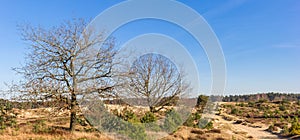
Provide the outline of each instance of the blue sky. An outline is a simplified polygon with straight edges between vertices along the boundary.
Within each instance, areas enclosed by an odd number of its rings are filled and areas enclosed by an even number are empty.
[[[204,17],[216,34],[222,46],[227,66],[227,84],[225,93],[229,94],[240,94],[275,91],[276,92],[300,92],[300,20],[299,16],[300,10],[300,1],[296,0],[232,0],[182,0],[181,2],[192,8]],[[44,1],[32,0],[28,1],[16,0],[6,1],[0,0],[0,65],[0,89],[5,89],[4,82],[8,83],[13,80],[17,81],[19,77],[10,69],[13,67],[19,67],[24,60],[24,56],[26,45],[21,39],[17,27],[18,24],[27,23],[49,27],[60,24],[63,21],[76,17],[92,19],[104,10],[121,1],[93,0],[87,2],[82,0],[66,1],[54,0]],[[202,86],[201,92],[208,92],[210,88],[210,71],[208,62],[204,52],[200,49],[195,54],[191,46],[198,45],[185,31],[162,21],[148,20],[134,22],[123,27],[114,33],[119,44],[123,44],[127,40],[142,33],[153,32],[157,32],[172,36],[184,44],[194,57],[200,72],[200,78]]]

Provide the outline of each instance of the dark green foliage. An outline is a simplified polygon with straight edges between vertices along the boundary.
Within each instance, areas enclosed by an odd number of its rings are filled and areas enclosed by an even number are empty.
[[[162,127],[162,129],[166,131],[167,132],[171,132],[175,131],[178,127],[179,126],[182,124],[182,120],[179,114],[173,109],[171,111],[170,109],[167,113],[166,111],[166,117],[164,121],[164,123]]]
[[[239,113],[239,112],[237,108],[233,108],[230,113],[232,114],[236,114],[235,115]]]
[[[280,118],[280,122],[284,122],[285,120],[281,115]]]
[[[244,107],[245,105],[243,102],[239,104],[236,104],[236,106]]]
[[[199,95],[197,99],[197,105],[198,107],[202,107],[206,105],[207,102],[209,97],[204,95]]]
[[[265,99],[260,99],[259,98],[258,103],[265,103],[269,100]]]
[[[1,102],[2,105],[0,105],[0,130],[3,129],[5,129],[7,127],[16,127],[17,125],[16,120],[16,116],[13,111],[12,113],[12,108],[13,108],[11,103],[8,101],[4,101],[6,102]]]
[[[199,123],[198,124],[200,128],[208,129],[209,130],[213,128],[213,124],[211,120],[210,122],[208,119],[200,119]]]
[[[197,112],[192,114],[191,114],[184,123],[183,125],[190,127],[198,128],[198,126],[199,128],[198,123],[201,118],[201,115]]]
[[[286,99],[284,99],[280,102],[283,104],[290,104],[290,102]]]
[[[121,134],[128,137],[127,139],[129,138],[135,140],[145,140],[146,138],[145,128],[143,124],[139,123],[135,123],[128,121],[123,120],[121,117],[115,115],[108,112],[103,103],[98,101],[95,101],[88,104],[92,105],[86,113],[84,114],[87,121],[98,129],[98,130],[103,131],[110,133],[116,133]],[[126,118],[130,119],[132,115],[129,115],[132,113],[128,113]]]
[[[268,128],[267,130],[270,132],[277,131],[279,129],[275,126],[273,125],[275,124],[271,124]]]
[[[289,133],[293,135],[300,135],[300,124],[298,120],[298,117],[295,117],[292,122],[292,125],[289,129]]]
[[[155,131],[156,132],[161,131],[161,130],[160,126],[156,123],[155,122],[151,122],[149,123],[144,123],[145,128],[150,131]]]
[[[223,97],[222,101],[227,102],[241,102],[245,101],[250,102],[248,101],[257,102],[255,101],[261,100],[261,102],[268,101],[280,101],[284,99],[284,100],[291,101],[296,101],[300,100],[300,94],[286,93],[277,93],[271,92],[269,93],[262,93],[247,95],[231,95]]]
[[[85,120],[86,119],[77,118],[77,122],[82,126],[87,126],[88,125]]]
[[[144,126],[142,124],[138,123],[133,123],[125,121],[124,120],[119,118],[115,116],[111,116],[109,117],[105,117],[105,120],[102,120],[101,127],[105,129],[106,131],[111,132],[116,132],[120,134],[126,135],[127,136],[131,139],[136,140],[144,140],[146,139],[146,135]]]
[[[211,120],[209,123],[208,122],[204,128],[209,130],[212,129],[213,129],[213,122]]]
[[[264,112],[263,114],[264,118],[268,118],[269,116],[267,112]]]
[[[143,123],[148,123],[155,122],[157,119],[154,114],[155,113],[149,112],[148,112],[139,120]]]
[[[285,135],[289,135],[289,129],[287,125],[286,124],[282,130],[281,129],[281,134]]]
[[[285,105],[281,104],[279,107],[280,112],[281,111],[285,111],[286,109]]]
[[[122,112],[121,116],[120,116],[123,120],[134,123],[136,122],[140,122],[139,121],[137,117],[133,111],[129,109],[125,108]]]
[[[250,107],[254,107],[255,105],[255,103],[250,101],[249,103],[248,101],[248,106]]]
[[[120,134],[122,134],[126,135],[133,140],[146,140],[147,136],[145,132],[145,130],[144,126],[138,123],[123,122],[124,128],[120,130],[119,131]]]
[[[32,132],[37,133],[48,133],[52,131],[51,127],[49,127],[46,125],[44,120],[39,120],[33,124]]]
[[[279,115],[280,114],[279,110],[275,109],[274,112],[275,115]]]

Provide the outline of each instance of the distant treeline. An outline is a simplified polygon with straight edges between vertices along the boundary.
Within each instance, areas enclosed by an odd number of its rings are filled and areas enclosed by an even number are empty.
[[[49,102],[51,101],[43,102],[37,102],[25,101],[21,102],[5,100],[4,99],[0,99],[0,106],[5,107],[11,108],[26,109],[44,108],[49,107],[60,107],[60,108],[64,107],[64,103],[62,102],[58,103],[60,102]]]
[[[271,102],[278,101],[299,101],[300,99],[300,94],[288,93],[275,93],[271,92],[269,93],[263,93],[244,95],[239,95],[217,96],[211,96],[209,97],[211,101],[235,102],[246,102],[253,101],[251,102],[262,101],[273,101]],[[29,102],[31,101],[23,102],[10,101],[8,100],[0,99],[0,106],[4,106],[9,107],[23,109],[31,109],[45,107],[64,107],[64,103],[62,102],[48,102],[50,101],[44,102]],[[118,99],[115,99],[111,100],[104,100],[103,102],[106,104],[120,104],[124,105],[127,104],[136,105],[134,104],[130,104],[139,101],[137,102],[142,102],[145,100],[141,99],[124,99],[126,100]],[[181,102],[187,102],[194,103],[195,100],[197,100],[197,106],[201,105],[202,104],[206,104],[207,100],[208,100],[208,96],[204,95],[199,95],[199,97],[197,98],[193,98],[189,99],[181,100]],[[169,105],[176,105],[178,98],[174,98],[174,100],[169,101]],[[166,97],[161,100],[161,102],[165,101],[168,97]]]
[[[223,97],[222,100],[224,102],[241,102],[258,101],[284,101],[282,100],[291,101],[296,101],[300,100],[300,94],[288,93],[277,93],[272,92],[268,93],[260,93],[256,94],[242,95],[231,95]]]

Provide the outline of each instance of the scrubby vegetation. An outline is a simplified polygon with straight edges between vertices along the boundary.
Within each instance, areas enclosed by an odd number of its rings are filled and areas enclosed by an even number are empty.
[[[262,102],[271,101],[283,101],[281,102],[290,101],[299,101],[300,99],[300,94],[292,93],[287,94],[285,93],[277,93],[272,92],[268,93],[263,93],[247,95],[231,95],[223,97],[222,100],[225,102],[247,102],[251,101],[254,102],[258,101],[262,103]]]
[[[300,129],[300,123],[298,117],[300,112],[298,111],[300,107],[298,101],[288,100],[290,98],[294,99],[295,96],[287,95],[288,98],[284,98],[283,95],[279,94],[284,100],[270,101],[263,99],[256,101],[241,102],[237,102],[234,104],[231,103],[222,105],[226,112],[227,113],[238,117],[239,118],[243,119],[247,122],[252,123],[259,122],[264,124],[269,125],[268,131],[273,133],[277,133],[283,136],[290,136],[299,135]],[[274,95],[272,94],[266,94],[269,95]]]
[[[2,102],[0,106],[0,129],[6,129],[4,128],[9,127],[16,128],[17,127],[16,120],[16,115],[13,111],[12,104],[8,101],[4,101],[6,102]]]
[[[121,109],[110,110],[114,117],[107,117],[105,120],[101,119],[102,121],[100,126],[110,133],[117,133],[122,134],[131,139],[147,139],[147,132],[163,132],[174,133],[178,130],[182,131],[180,125],[183,125],[193,129],[192,132],[196,134],[202,135],[206,133],[224,133],[219,129],[215,129],[215,121],[205,118],[201,118],[201,115],[205,106],[209,106],[208,97],[202,95],[198,97],[197,104],[193,112],[186,120],[182,120],[181,114],[171,107],[163,111],[156,112],[144,111],[137,111],[131,106],[124,104]],[[265,124],[269,126],[266,130],[272,133],[287,137],[291,137],[296,135],[300,135],[300,124],[298,119],[300,106],[299,101],[282,100],[272,101],[262,99],[257,101],[237,102],[230,102],[222,104],[219,108],[219,115],[224,112],[240,119],[233,121],[238,124],[253,126],[257,122]],[[24,134],[30,134],[38,136],[45,135],[56,135],[56,138],[66,138],[65,136],[70,137],[71,134],[67,131],[68,125],[68,112],[64,111],[62,114],[57,112],[53,114],[53,110],[42,104],[32,103],[33,109],[24,109],[24,106],[28,104],[13,102],[2,100],[0,113],[1,128],[0,133],[1,135],[8,134],[12,136],[18,136]],[[92,127],[86,118],[90,116],[77,115],[77,132],[82,132],[93,135],[92,137],[96,139],[103,136],[97,129]],[[35,114],[38,116],[29,119],[28,116],[24,116],[25,111],[31,114]],[[103,105],[99,111],[106,109]],[[83,137],[79,137],[90,139],[85,136]],[[103,131],[105,130],[100,128],[99,130]],[[23,119],[27,121],[22,121]]]

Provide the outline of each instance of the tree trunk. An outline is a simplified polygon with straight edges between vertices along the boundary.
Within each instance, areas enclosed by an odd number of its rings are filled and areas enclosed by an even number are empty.
[[[155,106],[150,106],[149,109],[150,107],[150,112],[154,113],[155,111]]]
[[[76,118],[76,114],[77,108],[76,109],[77,104],[75,103],[77,103],[76,99],[77,85],[77,81],[75,73],[75,69],[74,64],[75,58],[72,58],[70,66],[71,67],[73,80],[72,82],[73,82],[72,88],[73,88],[71,95],[71,106],[70,110],[71,114],[70,119],[70,128],[69,126],[70,131],[74,131],[75,130],[76,120],[77,122]]]
[[[69,126],[70,131],[74,131],[75,130],[76,120],[77,122],[76,117],[76,105],[77,107],[76,102],[76,96],[73,92],[71,99],[71,106],[70,113],[71,111],[70,122],[70,128]]]

